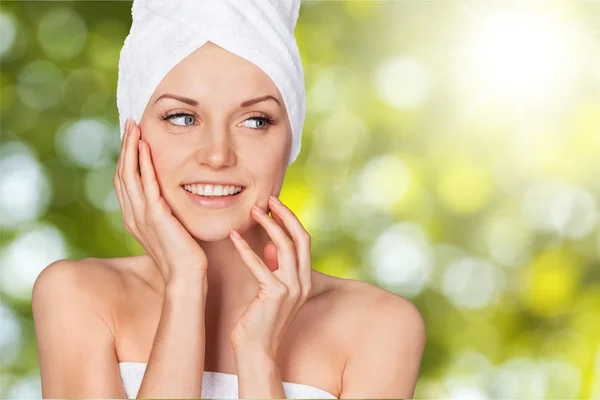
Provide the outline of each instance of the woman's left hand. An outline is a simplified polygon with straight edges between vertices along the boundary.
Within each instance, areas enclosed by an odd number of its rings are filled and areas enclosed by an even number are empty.
[[[275,359],[279,345],[288,326],[311,292],[311,243],[310,236],[292,211],[271,195],[269,202],[272,218],[256,205],[252,211],[252,215],[264,228],[272,240],[264,248],[264,261],[252,250],[244,239],[235,237],[236,231],[230,232],[230,236],[244,261],[258,281],[260,286],[257,296],[250,304],[239,319],[231,332],[231,341],[235,354],[261,352]]]

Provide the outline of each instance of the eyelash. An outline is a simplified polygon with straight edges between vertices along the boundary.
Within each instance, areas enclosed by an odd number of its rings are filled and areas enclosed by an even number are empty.
[[[249,128],[256,130],[267,130],[271,126],[276,125],[279,121],[279,119],[271,116],[268,114],[261,114],[257,115],[251,116],[246,120],[252,119],[257,120],[262,120],[266,122],[268,126],[261,128]],[[190,116],[196,118],[195,114],[176,112],[177,113],[159,115],[162,121],[170,120],[171,118],[178,117]],[[181,125],[174,125],[180,127],[186,127]]]

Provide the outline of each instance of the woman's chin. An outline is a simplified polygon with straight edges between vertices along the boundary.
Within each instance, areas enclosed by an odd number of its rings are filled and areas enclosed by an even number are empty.
[[[204,230],[196,230],[190,231],[190,234],[197,240],[205,242],[214,242],[226,240],[229,240],[229,229],[218,229]]]
[[[202,221],[190,222],[190,226],[186,226],[187,231],[197,240],[208,242],[213,242],[225,240],[229,240],[229,234],[231,229],[235,229],[241,232],[247,230],[242,226],[240,225],[239,221],[229,221],[221,219],[217,221],[209,221],[203,217]]]
[[[174,213],[187,231],[197,240],[208,242],[213,242],[225,240],[229,240],[229,234],[231,229],[235,229],[243,233],[253,225],[250,215],[250,211],[242,212],[241,208],[230,212],[211,212],[192,210],[188,208]],[[247,213],[248,217],[244,218]]]

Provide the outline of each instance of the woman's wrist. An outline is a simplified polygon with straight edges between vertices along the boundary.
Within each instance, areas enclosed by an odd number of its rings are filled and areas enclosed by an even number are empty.
[[[274,358],[270,355],[263,351],[249,352],[235,353],[235,361],[238,372],[246,376],[249,375],[253,376],[257,373],[261,375],[271,375],[278,376],[279,372]]]
[[[207,278],[206,271],[197,270],[191,270],[189,271],[172,273],[167,282],[165,288],[165,296],[186,297],[185,298],[201,296],[204,300],[206,298],[207,286]]]
[[[253,365],[257,367],[261,367],[266,365],[275,363],[275,357],[271,353],[264,349],[256,348],[238,348],[234,350],[234,355],[237,365]]]
[[[238,380],[239,394],[240,398],[286,398],[285,392],[283,387],[281,374],[275,360],[268,352],[261,350],[256,350],[252,351],[248,349],[243,351],[238,351],[235,355],[236,368],[238,373]]]

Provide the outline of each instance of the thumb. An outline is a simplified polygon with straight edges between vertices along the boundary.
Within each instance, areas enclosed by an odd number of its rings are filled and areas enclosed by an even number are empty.
[[[277,253],[277,248],[275,244],[270,240],[264,248],[264,262],[271,272],[275,271],[279,268],[278,264]]]

